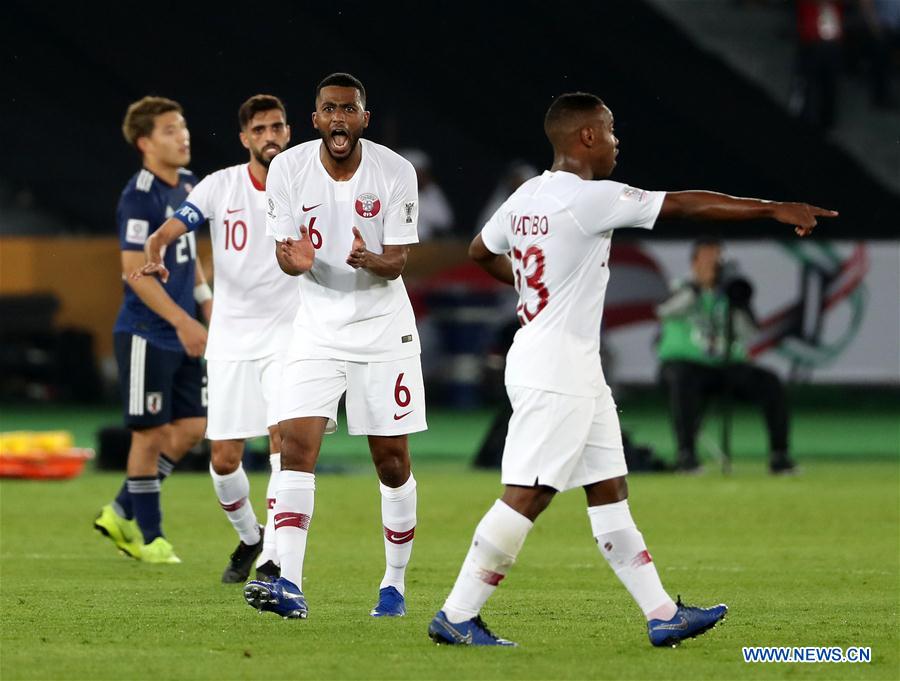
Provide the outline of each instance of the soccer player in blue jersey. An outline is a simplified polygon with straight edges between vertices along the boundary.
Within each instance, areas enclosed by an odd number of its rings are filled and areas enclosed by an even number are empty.
[[[198,303],[207,322],[211,316],[212,296],[198,261],[194,232],[188,232],[168,248],[163,261],[170,274],[165,283],[151,276],[133,280],[127,277],[144,264],[144,244],[184,200],[198,179],[184,167],[190,160],[190,135],[179,103],[160,97],[145,97],[129,106],[122,127],[126,140],[142,154],[142,168],[128,181],[116,208],[125,296],[114,327],[115,349],[126,425],[132,432],[126,480],[113,502],[103,507],[93,525],[127,555],[151,563],[177,563],[181,562],[161,530],[160,484],[186,452],[202,439],[206,425],[206,379],[201,359],[207,340],[207,330],[196,318]]]

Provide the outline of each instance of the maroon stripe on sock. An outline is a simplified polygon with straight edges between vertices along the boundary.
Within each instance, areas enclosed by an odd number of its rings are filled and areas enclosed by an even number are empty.
[[[496,586],[505,578],[505,575],[485,569],[479,571],[477,578],[489,585]]]
[[[275,530],[285,527],[294,527],[307,531],[310,523],[310,516],[302,513],[286,512],[275,514],[274,521]]]
[[[652,557],[646,549],[638,553],[631,562],[631,568],[636,568],[648,564],[652,562]]]
[[[393,544],[404,544],[413,540],[415,532],[415,527],[408,530],[400,532],[394,531],[385,526],[384,527],[384,534],[386,539]]]
[[[269,510],[274,509],[275,504],[277,499],[273,498],[267,498],[267,507]]]
[[[227,512],[232,512],[240,509],[246,502],[247,498],[246,497],[240,499],[237,501],[230,504],[227,504],[220,502],[222,509]]]

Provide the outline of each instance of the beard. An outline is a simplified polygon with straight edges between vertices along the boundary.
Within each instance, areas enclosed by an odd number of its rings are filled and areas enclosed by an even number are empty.
[[[283,151],[283,147],[272,144],[273,145],[268,145],[262,149],[253,149],[252,153],[255,159],[264,167],[268,169],[272,160],[280,153]],[[277,153],[270,157],[265,156],[265,150],[271,148],[277,148]]]

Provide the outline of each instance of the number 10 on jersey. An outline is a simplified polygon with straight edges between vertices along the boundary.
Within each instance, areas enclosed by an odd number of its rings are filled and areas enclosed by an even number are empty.
[[[231,248],[236,251],[242,251],[246,246],[248,235],[248,230],[245,222],[241,220],[237,220],[232,223],[231,220],[224,220],[225,234],[225,238],[224,247],[226,251]]]

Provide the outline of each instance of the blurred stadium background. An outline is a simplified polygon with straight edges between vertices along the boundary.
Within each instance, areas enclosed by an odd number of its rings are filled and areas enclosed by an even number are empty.
[[[814,17],[817,45],[809,42],[804,2],[650,0],[606,3],[587,21],[573,20],[587,9],[580,3],[463,6],[447,3],[343,3],[326,7],[273,5],[264,12],[204,3],[161,3],[136,18],[129,7],[111,4],[13,3],[2,29],[7,60],[0,186],[0,305],[2,312],[2,427],[74,427],[81,446],[95,446],[95,429],[118,422],[110,329],[122,296],[113,215],[118,194],[138,162],[118,131],[126,104],[150,92],[181,101],[192,133],[193,169],[198,175],[245,160],[237,139],[236,108],[250,93],[272,92],[286,101],[295,143],[313,138],[309,122],[314,84],[328,71],[348,69],[366,82],[373,117],[369,137],[408,153],[421,168],[423,202],[433,205],[430,235],[413,251],[405,278],[421,324],[432,423],[437,427],[463,409],[472,420],[464,435],[436,438],[446,456],[469,458],[497,400],[504,327],[513,321],[510,296],[465,261],[465,245],[516,178],[545,168],[551,155],[541,132],[541,117],[552,96],[579,88],[599,93],[615,112],[622,151],[615,179],[651,189],[711,188],[739,195],[801,200],[841,210],[841,220],[821,226],[813,241],[798,242],[772,224],[703,225],[727,240],[728,252],[757,288],[755,304],[764,327],[754,347],[761,361],[792,382],[797,420],[794,442],[799,455],[861,453],[852,439],[805,440],[804,417],[822,394],[877,396],[875,411],[898,407],[898,283],[900,192],[900,125],[896,25],[875,32],[870,13],[884,2],[832,2]],[[665,457],[671,455],[664,403],[656,382],[654,305],[665,295],[666,282],[688,271],[688,243],[698,226],[668,223],[648,234],[617,234],[604,330],[607,375],[616,385],[626,427]],[[896,430],[885,425],[873,454],[896,455]],[[887,58],[887,95],[877,100],[873,80]],[[849,412],[874,414],[867,400],[837,400]],[[753,453],[758,448],[738,436],[735,450]],[[336,442],[327,449],[354,451],[354,444]],[[212,271],[207,238],[203,248],[207,271]]]
[[[417,313],[422,336],[431,429],[411,439],[415,461],[468,466],[502,403],[504,332],[514,320],[510,294],[484,277],[466,259],[466,245],[518,177],[542,171],[552,158],[540,126],[547,106],[561,92],[584,89],[600,95],[614,112],[622,149],[614,179],[648,189],[713,189],[738,195],[805,201],[841,211],[841,218],[820,226],[813,239],[800,242],[772,223],[701,226],[669,222],[648,233],[615,235],[603,336],[604,365],[620,406],[622,425],[632,440],[671,462],[674,448],[653,347],[658,328],[652,309],[665,295],[667,281],[688,272],[690,241],[699,231],[725,238],[728,255],[756,287],[755,307],[764,327],[753,344],[756,359],[790,383],[793,455],[806,470],[838,461],[896,477],[900,450],[900,73],[898,0],[646,0],[477,3],[434,1],[230,4],[157,2],[153,4],[22,2],[4,4],[0,189],[0,430],[70,430],[77,445],[101,450],[99,431],[120,425],[111,329],[122,296],[114,214],[118,194],[139,163],[119,132],[126,105],[148,93],[174,98],[183,105],[192,137],[192,169],[199,175],[246,160],[237,138],[236,108],[251,94],[271,92],[285,101],[295,144],[314,138],[309,119],[317,80],[333,71],[351,71],[367,85],[372,121],[367,136],[414,158],[433,208],[432,234],[411,252],[405,280]],[[733,455],[762,472],[766,454],[765,428],[757,410],[737,410],[734,420]],[[323,470],[365,470],[366,442],[337,434],[324,441]],[[714,409],[707,416],[700,456],[715,466],[721,423]],[[122,469],[113,431],[105,466]],[[205,268],[215,281],[207,235],[200,239]],[[181,465],[206,470],[202,451]],[[887,532],[897,536],[895,493]]]

